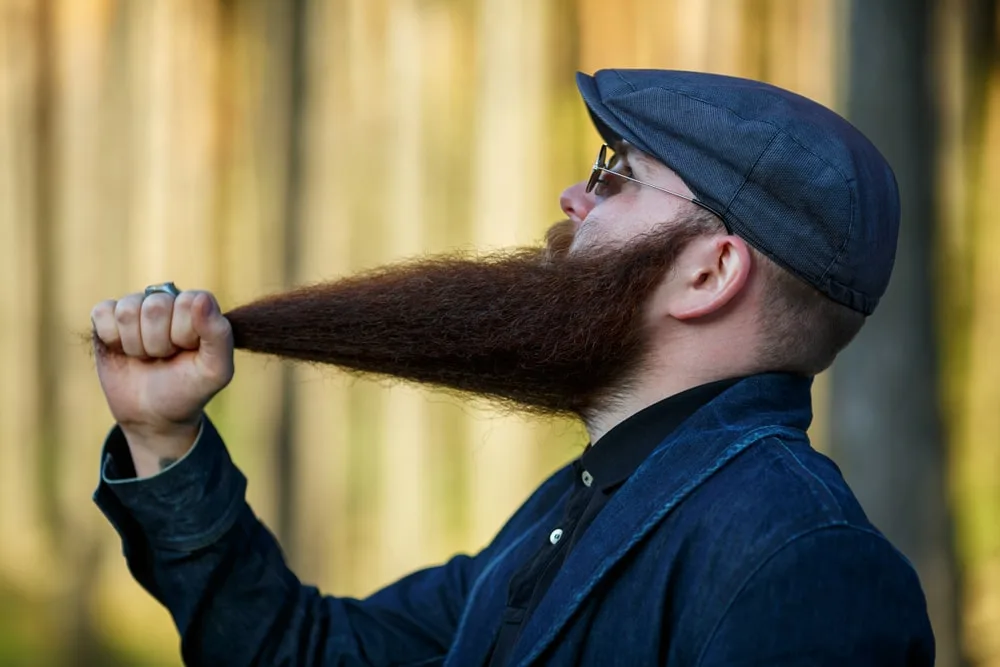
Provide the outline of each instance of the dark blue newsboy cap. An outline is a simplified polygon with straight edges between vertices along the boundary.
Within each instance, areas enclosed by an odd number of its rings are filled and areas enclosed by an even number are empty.
[[[834,300],[869,316],[887,287],[894,262],[900,217],[898,189],[891,167],[871,142],[843,118],[818,103],[769,84],[735,77],[682,71],[609,69],[577,76],[578,86],[597,128],[607,142],[626,141],[675,170],[700,201],[721,214],[727,229]]]

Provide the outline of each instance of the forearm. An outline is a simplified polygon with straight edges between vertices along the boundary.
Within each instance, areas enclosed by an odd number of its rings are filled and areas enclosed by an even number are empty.
[[[170,610],[181,637],[181,646],[185,664],[221,666],[238,665],[290,665],[299,666],[384,664],[371,662],[357,639],[353,609],[359,602],[322,595],[315,587],[304,586],[286,565],[275,539],[244,504],[233,527],[210,545],[194,550],[164,550],[157,552],[151,574],[162,581],[156,597]]]
[[[128,459],[128,446],[119,430],[108,440],[104,474],[96,497],[98,504],[120,532],[130,569],[139,583],[168,608],[181,635],[185,664],[222,666],[259,664],[324,665],[399,664],[399,658],[428,658],[442,652],[442,640],[425,636],[416,621],[403,629],[389,626],[377,606],[354,600],[322,596],[315,588],[304,586],[287,567],[276,540],[256,518],[244,498],[246,481],[230,460],[212,424],[206,418],[201,436],[184,458],[168,470],[147,479],[127,478],[132,471],[113,471],[115,457]]]

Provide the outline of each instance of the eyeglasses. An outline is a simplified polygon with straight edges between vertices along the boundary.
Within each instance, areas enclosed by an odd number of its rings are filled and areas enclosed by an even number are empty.
[[[609,163],[607,157],[610,147],[605,143],[601,148],[596,159],[585,192],[590,193],[600,184],[604,183],[604,173],[610,174],[614,178],[619,178],[643,185],[686,200],[713,213],[723,220],[723,216],[712,208],[692,197],[649,183],[638,180],[614,170],[619,161],[619,156],[613,152]]]

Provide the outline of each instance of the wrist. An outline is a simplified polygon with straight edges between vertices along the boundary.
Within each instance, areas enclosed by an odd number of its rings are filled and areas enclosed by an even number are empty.
[[[137,476],[141,478],[157,474],[185,456],[195,444],[202,427],[202,419],[200,415],[196,422],[172,425],[168,428],[159,428],[154,430],[127,425],[119,424],[128,445]]]

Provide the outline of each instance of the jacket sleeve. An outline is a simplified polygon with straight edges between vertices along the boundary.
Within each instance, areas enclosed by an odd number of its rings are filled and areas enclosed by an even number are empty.
[[[100,482],[94,499],[121,536],[125,558],[135,579],[169,610],[180,633],[184,664],[217,667],[255,665],[283,666],[423,664],[444,656],[452,640],[477,568],[477,559],[459,555],[444,565],[417,572],[363,600],[322,596],[315,587],[303,585],[286,565],[276,539],[255,516],[245,500],[246,479],[234,465],[215,427],[206,419],[197,443],[184,458],[154,477],[135,480],[123,433],[114,428],[105,444]]]
[[[833,526],[812,531],[787,543],[758,568],[733,598],[701,654],[698,667],[914,667],[931,667],[934,663],[934,640],[920,583],[911,565],[880,534],[846,526]]]

